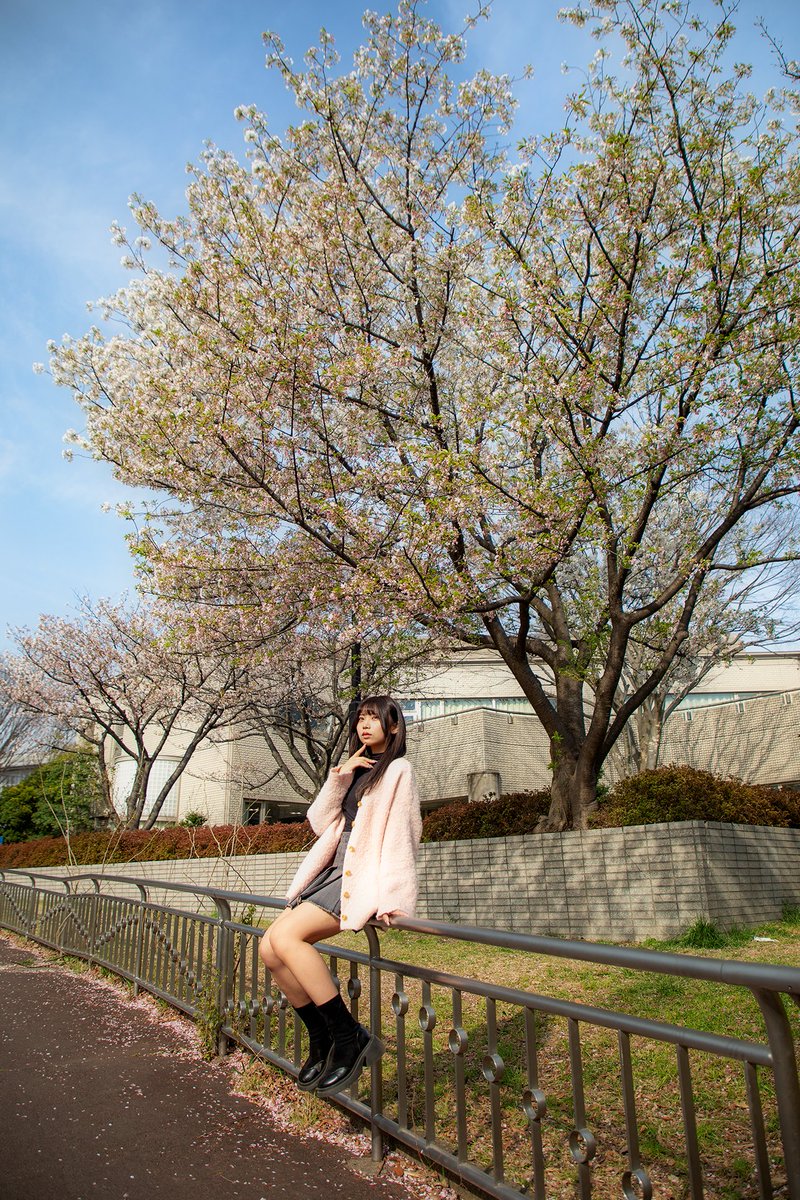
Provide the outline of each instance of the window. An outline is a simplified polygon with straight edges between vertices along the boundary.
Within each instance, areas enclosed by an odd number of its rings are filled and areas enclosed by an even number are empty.
[[[244,804],[244,810],[243,823],[246,825],[257,825],[266,822],[267,818],[266,811],[268,807],[267,803],[262,801],[253,801],[245,799]]]
[[[676,711],[684,711],[695,708],[708,707],[719,704],[741,701],[766,694],[762,692],[729,691],[725,692],[694,692],[685,697],[678,706]],[[667,701],[673,698],[668,695]]]
[[[442,716],[454,716],[460,712],[477,708],[488,708],[505,713],[518,714],[533,714],[533,708],[525,697],[465,697],[443,699],[429,698],[418,700],[402,700],[401,705],[406,723],[421,722]]]
[[[135,761],[127,756],[118,760],[114,768],[112,798],[116,811],[121,814],[125,813],[126,801],[133,784],[136,767]],[[147,816],[152,810],[152,806],[177,763],[178,759],[157,759],[153,764],[148,782],[147,796],[143,815]],[[157,819],[174,819],[177,814],[178,782],[176,781],[167,796],[162,806]]]
[[[282,801],[267,801],[245,797],[243,803],[243,824],[252,825],[279,823],[293,823],[303,821],[306,816],[308,805],[302,802]]]

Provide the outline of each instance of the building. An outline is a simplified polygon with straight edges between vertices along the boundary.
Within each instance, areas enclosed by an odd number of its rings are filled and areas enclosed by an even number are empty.
[[[450,799],[537,789],[549,786],[549,749],[545,733],[511,674],[496,654],[488,651],[466,651],[450,657],[401,699],[409,725],[409,754],[415,765],[424,807],[433,807]],[[756,653],[735,658],[729,665],[716,667],[668,720],[662,742],[660,763],[678,762],[760,783],[800,786],[800,653]],[[223,731],[199,747],[165,803],[158,824],[172,824],[192,812],[202,813],[211,824],[233,824],[302,818],[308,804],[282,777],[264,739]],[[151,776],[150,795],[156,795],[181,751],[184,734],[176,733]],[[134,764],[122,757],[115,766],[115,791],[122,794]],[[625,771],[619,758],[608,762],[603,777],[613,784]]]
[[[37,758],[11,763],[0,767],[0,791],[6,788],[14,786],[22,782],[27,778],[41,765],[43,760]]]

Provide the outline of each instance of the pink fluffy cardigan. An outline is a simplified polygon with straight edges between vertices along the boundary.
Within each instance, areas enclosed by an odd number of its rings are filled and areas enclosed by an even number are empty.
[[[341,927],[358,931],[373,915],[386,922],[397,916],[414,916],[418,888],[416,859],[421,836],[421,816],[413,769],[404,757],[390,763],[383,777],[374,788],[366,792],[359,803],[348,846],[341,895]],[[289,889],[287,900],[291,901],[333,860],[345,823],[342,804],[353,775],[334,768],[308,812],[308,819],[318,839],[301,863]]]

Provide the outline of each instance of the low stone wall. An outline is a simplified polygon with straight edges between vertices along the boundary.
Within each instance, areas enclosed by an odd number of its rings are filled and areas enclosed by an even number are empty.
[[[424,844],[420,854],[421,897],[417,915],[447,922],[590,940],[630,941],[675,936],[701,917],[726,929],[780,918],[783,905],[800,906],[800,830],[697,822],[687,822],[611,829]],[[302,855],[288,854],[154,862],[110,866],[107,873],[210,886],[262,895],[283,895]],[[48,868],[48,874],[70,876],[104,867]]]
[[[425,912],[429,918],[468,924],[485,924],[518,931],[583,939],[622,941],[673,937],[701,917],[725,929],[780,918],[783,905],[800,905],[800,830],[694,822],[430,844],[424,848]]]
[[[91,873],[196,885],[202,887],[216,887],[222,890],[246,892],[261,896],[283,896],[303,856],[301,852],[169,860],[157,860],[124,864],[101,864],[70,867],[52,867],[36,869],[37,877],[44,873],[51,876],[68,877]],[[188,896],[172,892],[172,900],[176,906],[191,904],[191,908],[201,911],[211,909],[211,905],[195,906]],[[140,894],[134,885],[112,884],[107,889],[122,895],[135,897]],[[162,894],[153,888],[153,898]]]

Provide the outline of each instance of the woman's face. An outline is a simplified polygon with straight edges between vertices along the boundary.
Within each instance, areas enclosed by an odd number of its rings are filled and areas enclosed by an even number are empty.
[[[379,717],[367,710],[360,713],[357,722],[357,733],[360,740],[375,756],[381,754],[386,747],[387,738],[382,727]]]

